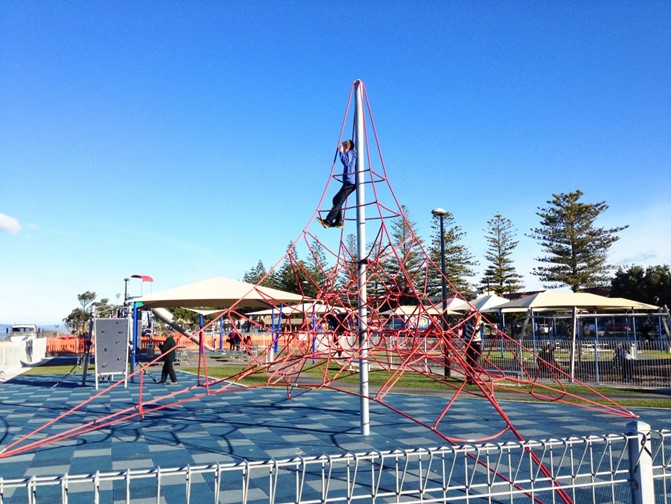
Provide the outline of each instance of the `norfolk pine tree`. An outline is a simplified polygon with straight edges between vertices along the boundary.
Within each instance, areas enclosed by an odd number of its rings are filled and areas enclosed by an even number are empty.
[[[403,204],[402,209],[404,214],[393,219],[389,228],[390,239],[394,246],[394,252],[383,261],[382,267],[388,278],[387,282],[396,284],[396,288],[401,293],[399,298],[400,304],[408,304],[416,299],[416,292],[424,289],[424,283],[422,245],[421,240],[415,231],[417,223],[409,221],[409,210]]]
[[[305,270],[301,278],[302,287],[301,294],[308,297],[317,297],[320,290],[326,286],[329,268],[323,246],[319,242],[315,240],[310,247],[308,257],[304,264]]]
[[[357,304],[358,288],[358,278],[359,274],[358,267],[358,243],[356,235],[351,233],[346,236],[342,245],[343,249],[343,254],[344,266],[341,271],[336,284],[332,286],[332,290],[341,292],[342,301],[346,304]]]
[[[297,255],[293,256],[291,254],[287,254],[283,262],[280,266],[273,269],[269,276],[269,287],[293,293],[300,293],[299,282],[296,272],[296,266],[300,261]],[[294,243],[291,241],[287,247],[287,252],[291,251],[294,247]]]
[[[444,219],[445,274],[450,284],[468,298],[472,293],[467,278],[475,275],[473,268],[478,265],[467,246],[460,242],[465,235],[460,226],[455,225],[455,220],[452,212],[448,212]],[[432,230],[431,241],[428,251],[430,258],[436,265],[440,266],[441,243],[440,238],[440,221],[439,217],[434,216],[432,220]],[[428,290],[429,294],[433,296],[440,295],[441,291],[441,279],[439,271],[429,277],[430,284]],[[448,284],[448,297],[456,293],[450,293]]]
[[[511,255],[519,243],[515,238],[515,232],[512,222],[499,213],[487,222],[486,238],[488,246],[484,256],[488,263],[481,281],[481,287],[485,287],[501,297],[507,292],[511,293],[521,291],[524,287],[521,281],[522,276],[515,269]]]
[[[267,273],[266,269],[261,260],[259,260],[257,266],[246,272],[244,274],[242,279],[243,281],[254,285],[259,284],[260,281],[266,277]],[[267,277],[263,285],[269,282]]]
[[[584,193],[580,190],[569,193],[553,194],[553,199],[546,202],[549,206],[545,208],[539,208],[537,214],[541,219],[540,227],[532,230],[531,238],[537,240],[546,255],[535,259],[547,265],[534,268],[532,274],[540,278],[546,287],[551,288],[568,285],[574,293],[583,288],[604,286],[608,284],[611,267],[607,263],[609,247],[620,238],[615,234],[629,227],[625,226],[606,229],[595,226],[595,221],[609,206],[604,202],[591,204],[579,202]]]

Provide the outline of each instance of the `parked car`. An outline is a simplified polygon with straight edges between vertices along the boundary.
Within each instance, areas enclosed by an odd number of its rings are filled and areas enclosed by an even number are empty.
[[[545,334],[545,335],[549,334],[550,330],[550,326],[546,324],[538,323],[535,327],[536,334]]]
[[[392,316],[384,325],[384,330],[392,330],[415,329],[424,330],[428,328],[429,322],[429,318],[423,315],[412,315],[405,320],[403,316]]]
[[[387,330],[401,330],[405,328],[405,323],[402,317],[398,316],[393,316],[385,323],[383,328]]]
[[[614,333],[626,333],[633,330],[627,323],[625,319],[615,319],[605,320],[589,321],[589,320],[584,323],[582,332],[583,336],[595,336],[598,332],[598,336],[606,336],[611,335]]]
[[[632,331],[632,329],[625,320],[620,321],[616,320],[611,320],[606,323],[606,332],[627,332]]]

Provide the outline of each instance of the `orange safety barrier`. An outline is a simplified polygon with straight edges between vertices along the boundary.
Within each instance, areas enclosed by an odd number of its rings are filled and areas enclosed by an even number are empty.
[[[178,348],[182,349],[195,350],[199,348],[198,344],[182,334],[173,334]],[[152,339],[155,351],[159,352],[159,345],[163,343],[166,338],[162,336],[153,336]],[[204,344],[213,346],[218,345],[218,337],[205,336],[204,339]],[[140,344],[140,348],[144,350],[148,349],[150,344],[150,336],[142,336]]]
[[[85,352],[85,339],[71,335],[65,335],[67,336],[47,337],[47,354],[53,355],[62,354],[77,354]],[[156,335],[152,337],[146,336],[141,336],[140,347],[141,350],[147,350],[150,345],[150,339],[153,344],[155,353],[159,353],[159,345],[165,341],[165,337]],[[180,334],[173,334],[179,349],[197,350],[199,344]],[[206,335],[203,342],[215,349],[219,348],[219,335]],[[263,338],[254,334],[252,337],[252,343],[256,345],[260,344]],[[223,339],[223,348],[228,349],[227,335]],[[91,343],[91,350],[94,350],[94,340]]]
[[[46,350],[47,354],[55,355],[56,354],[76,354],[83,353],[85,349],[85,340],[81,338],[70,335],[67,336],[47,337],[47,341]],[[93,349],[93,342],[92,347]]]

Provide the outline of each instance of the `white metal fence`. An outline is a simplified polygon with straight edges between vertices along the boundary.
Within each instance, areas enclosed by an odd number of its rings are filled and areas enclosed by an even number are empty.
[[[573,349],[571,339],[545,338],[539,337],[526,337],[522,342],[522,346],[498,339],[485,339],[482,343],[482,355],[499,369],[513,376],[526,377],[533,380],[566,380],[572,378],[588,384],[607,385],[631,385],[649,387],[671,387],[671,344],[665,337],[651,340],[622,337],[593,337],[577,340]],[[416,362],[422,361],[437,374],[442,374],[442,347],[434,340],[424,341],[420,348],[415,347],[412,338],[393,335],[389,333],[383,338],[378,335],[371,335],[371,352],[378,350],[385,355],[377,362],[391,366],[399,365],[407,355],[407,350],[412,349]],[[547,356],[544,349],[549,345],[553,346],[552,357],[554,364],[564,373],[553,373],[539,363],[537,356]],[[197,361],[197,353],[184,351],[178,355],[185,365],[194,365]],[[272,333],[262,333],[263,342],[253,350],[254,355],[271,344]],[[354,336],[346,340],[340,339],[345,348],[352,348],[356,342]],[[332,337],[327,333],[320,336],[319,340],[324,345],[328,345]],[[462,341],[456,341],[455,345],[461,345]],[[621,358],[626,352],[628,359]],[[235,356],[236,352],[226,351]]]
[[[159,503],[351,503],[355,502],[400,503],[497,503],[544,502],[661,504],[671,501],[671,431],[650,431],[646,423],[632,421],[629,434],[514,443],[475,445],[287,459],[162,469],[132,470],[84,475],[40,476],[18,480],[0,480],[0,503],[15,499],[30,503],[154,502]]]
[[[543,355],[543,350],[548,344],[553,345],[553,357],[555,365],[570,376],[584,383],[592,383],[606,385],[634,385],[654,387],[671,387],[671,350],[665,341],[640,341],[602,338],[598,339],[576,341],[575,351],[570,340],[548,340],[540,339],[533,341],[525,340],[524,345],[538,355]],[[502,370],[520,372],[539,379],[552,378],[552,373],[542,368],[535,357],[529,352],[519,352],[515,356],[498,341],[486,341],[483,353]]]
[[[556,380],[568,381],[575,379],[585,383],[593,383],[599,385],[629,385],[649,387],[671,387],[671,348],[665,340],[648,341],[644,340],[606,339],[577,340],[573,349],[571,340],[540,339],[524,340],[522,346],[498,339],[486,339],[482,344],[483,368],[490,372],[487,362],[509,375],[535,381]],[[425,340],[421,348],[411,348],[415,355],[415,362],[422,362],[435,373],[441,374],[442,348],[436,343],[428,344]],[[401,348],[404,343],[391,338],[387,340],[372,339],[373,347],[382,351]],[[393,366],[401,364],[405,354],[388,352],[383,360],[386,365]],[[553,363],[552,368],[545,365],[538,359],[539,355]],[[553,350],[548,353],[548,346]]]

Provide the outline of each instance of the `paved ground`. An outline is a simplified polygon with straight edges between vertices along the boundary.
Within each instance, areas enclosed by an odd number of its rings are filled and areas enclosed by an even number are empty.
[[[289,458],[298,455],[314,455],[439,446],[446,443],[434,433],[381,405],[372,402],[370,409],[371,435],[360,435],[359,399],[352,395],[323,390],[300,393],[288,401],[285,389],[260,388],[209,396],[96,431],[22,454],[0,459],[0,475],[6,479],[43,475],[78,474],[134,468],[173,467],[235,461]],[[18,375],[0,386],[1,448],[6,447],[21,435],[29,432],[67,409],[89,398],[96,390],[91,386],[81,387],[81,375],[72,375],[55,387],[62,377],[57,375]],[[628,420],[565,405],[503,401],[504,410],[526,439],[540,439],[624,432]],[[453,407],[441,425],[441,429],[458,438],[475,438],[502,429],[504,424],[487,403],[479,399],[463,398]],[[127,388],[119,387],[45,430],[51,434],[136,403],[139,392],[139,383],[131,383]],[[446,402],[430,395],[396,393],[385,397],[390,405],[417,419],[433,421]],[[671,417],[665,409],[641,409],[634,411],[656,429],[671,429]],[[148,380],[143,391],[145,401],[174,389]],[[182,386],[195,385],[196,376],[178,372]],[[504,434],[497,442],[513,440],[511,434]],[[203,393],[201,387],[184,396]],[[12,502],[25,502],[17,496]]]

